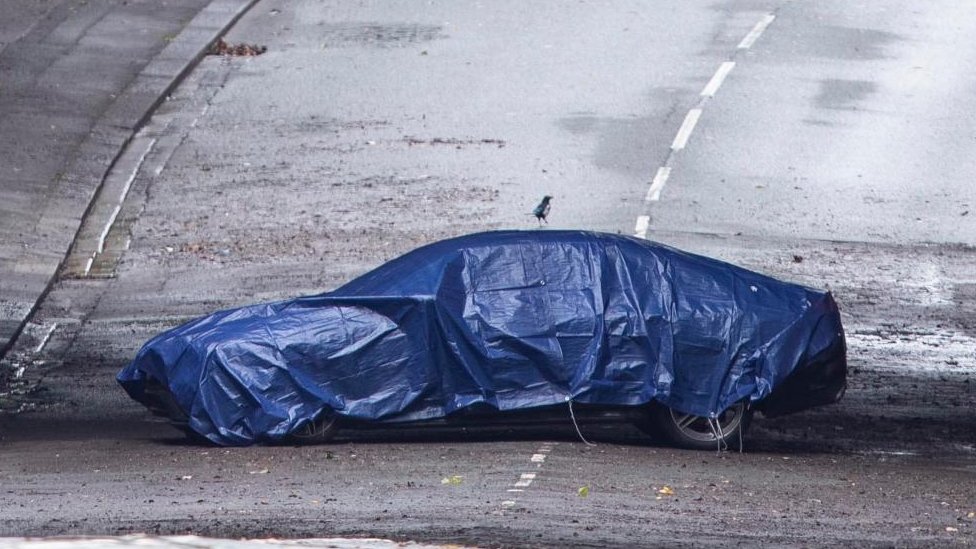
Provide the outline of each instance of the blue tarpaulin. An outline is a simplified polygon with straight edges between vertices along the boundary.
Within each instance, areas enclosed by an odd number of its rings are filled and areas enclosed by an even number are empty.
[[[169,389],[194,431],[218,444],[237,445],[282,438],[329,409],[344,418],[392,422],[440,418],[477,403],[509,411],[572,402],[609,405],[639,405],[655,401],[684,413],[713,417],[738,401],[748,400],[771,416],[834,401],[844,387],[846,372],[844,337],[837,306],[829,293],[781,281],[728,264],[632,237],[579,231],[506,231],[475,234],[434,243],[397,258],[329,293],[217,312],[153,337],[117,378],[132,398],[145,402],[145,385],[150,378]]]

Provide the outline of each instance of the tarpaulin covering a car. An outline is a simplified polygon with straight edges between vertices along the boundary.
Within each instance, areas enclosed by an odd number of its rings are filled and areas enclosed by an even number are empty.
[[[144,346],[117,379],[132,397],[145,403],[145,384],[151,379],[166,387],[189,418],[189,428],[218,444],[235,445],[283,438],[328,410],[346,418],[394,422],[439,418],[478,403],[505,411],[574,402],[609,405],[640,405],[655,401],[684,413],[713,417],[737,402],[750,401],[770,416],[834,401],[844,387],[846,374],[844,337],[837,307],[830,293],[776,280],[729,264],[632,237],[579,231],[505,231],[475,234],[434,243],[401,256],[329,293],[217,312],[162,333]]]

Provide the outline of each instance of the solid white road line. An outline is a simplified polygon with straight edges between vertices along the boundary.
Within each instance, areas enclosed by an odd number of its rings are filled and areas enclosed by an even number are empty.
[[[118,203],[115,207],[106,224],[99,235],[96,254],[101,254],[104,250],[105,241],[109,232],[116,220],[118,215],[121,211],[122,205],[125,201],[133,183],[141,168],[147,156],[152,150],[156,143],[156,138],[149,140],[144,150],[139,156],[120,193]],[[86,269],[86,276],[89,271]]]
[[[760,20],[754,27],[743,39],[738,45],[738,49],[747,49],[751,47],[773,21],[775,19],[775,15],[771,14],[767,14],[760,19]]]
[[[646,235],[649,225],[649,216],[645,215],[640,215],[637,219],[635,230],[635,236],[639,238],[646,239]]]
[[[696,108],[689,111],[677,133],[671,147],[675,151],[683,149],[686,145],[702,113],[702,109]]]
[[[105,241],[109,232],[121,210],[121,204],[115,206],[113,211],[99,236],[96,253],[102,253],[104,250]]]
[[[93,265],[94,259],[96,254],[94,251],[91,256],[87,259],[86,266],[84,270],[84,275],[87,277]]]
[[[700,95],[704,97],[713,97],[728,75],[735,66],[735,62],[728,61],[722,63],[713,76],[702,91]]]
[[[46,345],[58,325],[57,323],[53,323],[48,330],[40,342],[36,347],[34,351],[34,355],[40,353]]]
[[[125,201],[133,183],[148,155],[152,150],[155,145],[157,140],[153,137],[148,143],[145,149],[140,156],[136,163],[136,165],[130,174],[120,194],[119,201],[121,203]]]
[[[660,197],[660,194],[666,183],[670,175],[671,169],[670,167],[660,167],[657,172],[648,190],[645,200],[647,202],[658,201]]]

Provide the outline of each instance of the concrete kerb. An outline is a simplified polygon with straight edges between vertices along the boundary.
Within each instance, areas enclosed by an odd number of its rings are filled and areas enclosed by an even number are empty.
[[[8,339],[0,342],[0,364],[13,348],[40,304],[49,292],[80,230],[82,221],[89,212],[105,179],[137,132],[149,119],[155,110],[206,54],[209,47],[243,16],[258,0],[214,0],[199,12],[163,50],[148,63],[112,104],[95,125],[70,162],[64,181],[57,184],[60,188],[55,200],[48,204],[37,225],[38,231],[59,230],[68,233],[53,238],[42,252],[44,256],[56,255],[57,261],[46,261],[34,284],[29,282],[25,286],[34,287],[36,296]],[[18,258],[17,263],[28,264],[35,260],[26,252]],[[111,158],[100,164],[93,174],[92,158]],[[5,368],[0,368],[0,382],[4,380]]]

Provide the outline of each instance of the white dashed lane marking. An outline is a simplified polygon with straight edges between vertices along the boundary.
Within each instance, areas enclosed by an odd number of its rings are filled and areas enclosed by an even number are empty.
[[[642,215],[637,218],[635,229],[635,236],[642,239],[646,238],[646,234],[649,226],[650,217],[646,215]]]
[[[716,72],[700,94],[703,97],[713,97],[723,83],[725,79],[735,66],[735,62],[728,61],[722,63]]]
[[[519,487],[526,487],[530,486],[533,480],[535,479],[536,475],[535,473],[524,473],[520,475],[520,479],[516,482],[514,486]]]
[[[770,14],[765,15],[743,39],[738,46],[738,49],[748,49],[755,43],[765,30],[773,21],[776,15]]]
[[[735,66],[735,61],[730,60],[722,63],[702,90],[696,107],[689,110],[677,132],[671,146],[671,150],[663,166],[659,167],[657,172],[649,187],[645,196],[645,203],[649,204],[660,200],[661,194],[671,174],[671,163],[676,154],[685,148],[703,112],[703,108],[718,91]],[[773,14],[766,14],[756,24],[737,46],[737,51],[751,48],[767,28],[777,17]],[[646,239],[650,223],[650,215],[641,215],[636,219],[635,236]],[[736,57],[734,51],[730,58]]]
[[[523,472],[507,492],[513,495],[523,493],[530,487],[533,482],[537,478],[538,472]],[[548,455],[552,450],[555,443],[546,442],[536,452],[531,455],[530,462],[535,465],[537,471],[542,467]],[[516,505],[516,499],[505,500],[501,503],[502,507],[509,508]]]
[[[671,169],[670,167],[660,167],[657,172],[644,200],[650,202],[659,200],[661,192],[665,185],[670,175]]]
[[[681,150],[685,147],[702,113],[702,109],[698,108],[694,108],[688,112],[672,144],[671,149],[676,151]]]

